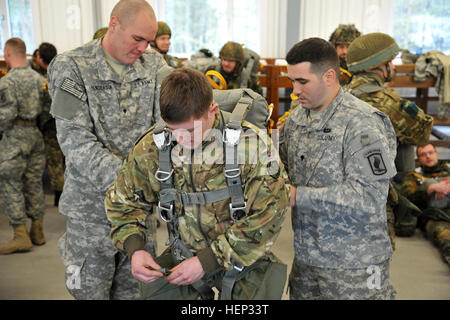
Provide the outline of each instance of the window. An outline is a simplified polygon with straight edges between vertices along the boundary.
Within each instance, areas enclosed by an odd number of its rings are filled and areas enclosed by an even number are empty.
[[[203,48],[209,49],[217,55],[223,45],[228,41],[233,41],[245,44],[244,46],[257,52],[260,50],[259,29],[259,0],[253,0],[246,1],[230,0],[221,1],[213,0],[157,0],[158,13],[158,18],[164,21],[168,24],[172,32],[171,45],[169,52],[174,55],[189,57],[192,54]]]
[[[22,39],[26,44],[28,54],[32,54],[35,47],[33,33],[33,21],[30,0],[0,0],[0,22],[2,27],[2,31],[0,34],[0,50],[3,55],[3,48],[5,41],[12,37],[17,37]]]
[[[412,53],[422,53],[434,50],[438,50],[450,55],[450,2],[447,0],[395,0],[394,25],[394,37],[402,49],[407,49]]]

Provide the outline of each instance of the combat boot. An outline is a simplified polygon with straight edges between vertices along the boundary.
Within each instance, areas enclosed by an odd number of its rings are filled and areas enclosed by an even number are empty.
[[[8,254],[16,252],[28,251],[32,248],[32,244],[26,228],[25,224],[20,225],[13,225],[14,232],[14,236],[12,240],[0,246],[0,254]]]
[[[43,220],[33,220],[32,223],[30,231],[30,236],[31,240],[34,245],[42,245],[46,243],[46,241],[43,232]]]

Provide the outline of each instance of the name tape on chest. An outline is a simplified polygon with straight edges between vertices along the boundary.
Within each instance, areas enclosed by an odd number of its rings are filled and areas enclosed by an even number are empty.
[[[62,83],[60,88],[63,90],[79,99],[81,99],[82,98],[84,93],[83,90],[81,90],[78,84],[74,81],[68,78],[65,78]]]

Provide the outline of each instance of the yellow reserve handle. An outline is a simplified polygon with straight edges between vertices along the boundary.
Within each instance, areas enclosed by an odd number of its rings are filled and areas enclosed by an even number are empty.
[[[209,80],[211,84],[214,89],[223,90],[227,90],[227,84],[225,80],[222,75],[218,72],[214,70],[210,70],[206,72],[206,75]],[[212,79],[212,75],[213,76],[219,79],[220,85],[219,85]]]

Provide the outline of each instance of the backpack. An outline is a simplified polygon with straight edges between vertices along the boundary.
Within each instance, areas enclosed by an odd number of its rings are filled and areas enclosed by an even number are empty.
[[[191,55],[191,58],[183,63],[183,66],[189,68],[199,71],[204,74],[207,70],[207,68],[213,65],[220,65],[220,58],[213,55],[213,54],[210,50],[206,49],[201,49],[198,53]]]
[[[390,119],[394,127],[399,142],[403,144],[420,145],[428,142],[433,126],[433,117],[427,114],[413,102],[402,98],[398,94],[394,89],[385,87],[372,83],[365,83],[350,91],[353,95],[370,104],[386,114]],[[390,98],[389,102],[381,104],[377,103],[376,99],[382,99],[382,95],[376,95],[380,90]]]
[[[246,87],[249,79],[252,78],[257,78],[258,71],[259,69],[260,57],[256,52],[252,50],[247,48],[243,48],[244,52],[244,59],[242,75],[241,87]]]

